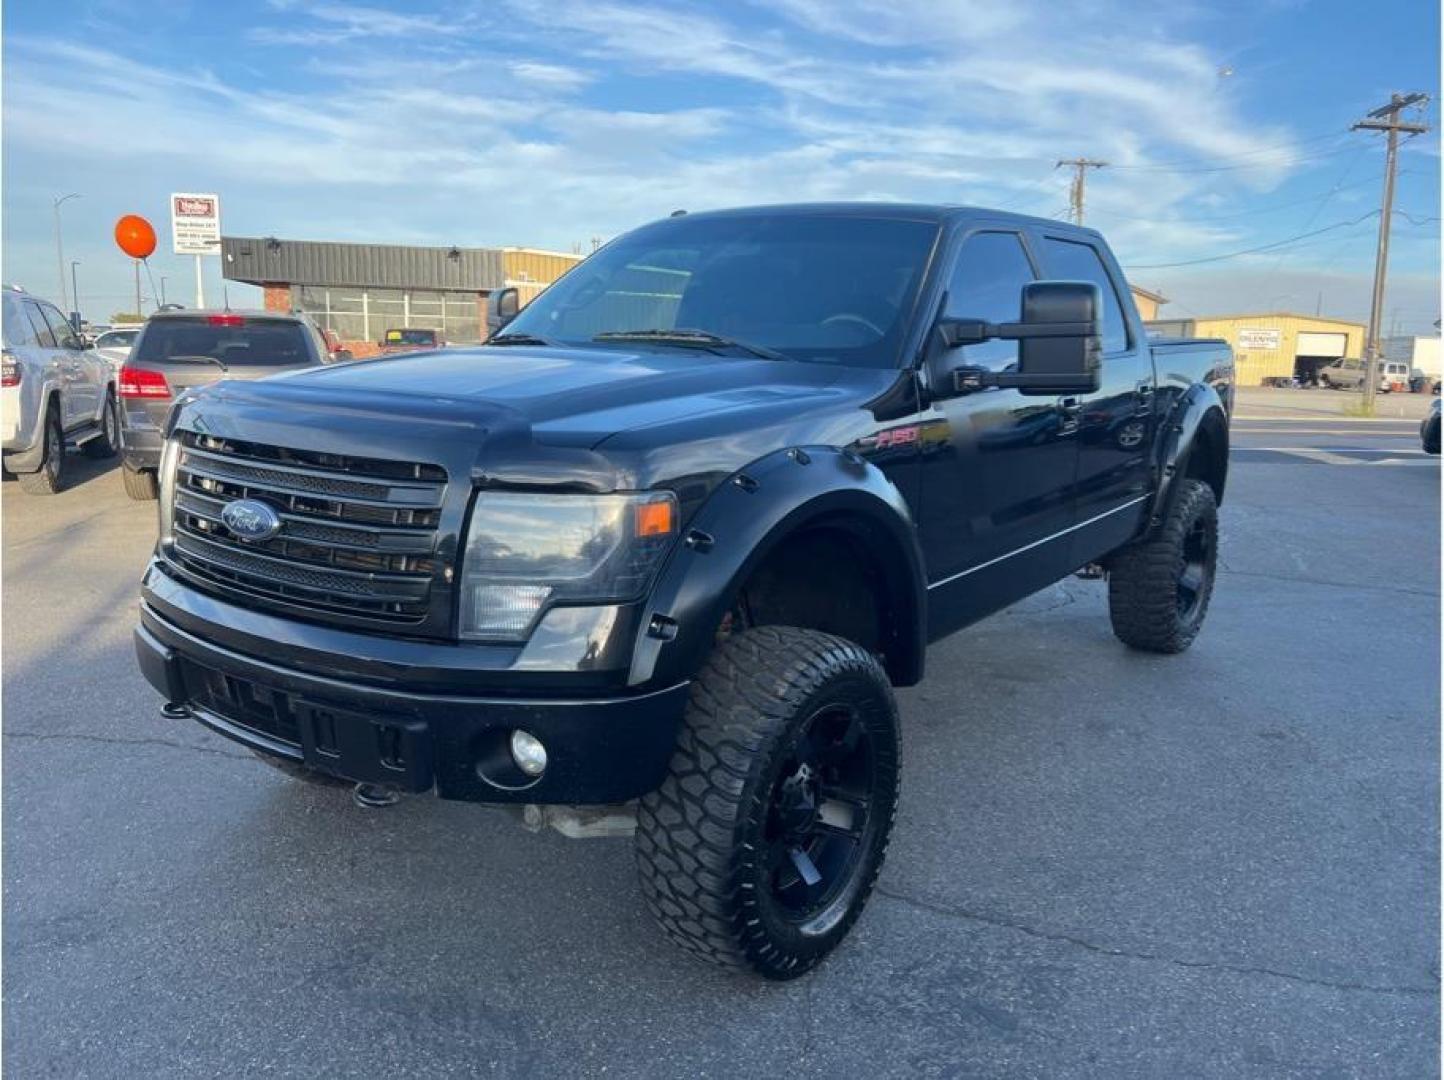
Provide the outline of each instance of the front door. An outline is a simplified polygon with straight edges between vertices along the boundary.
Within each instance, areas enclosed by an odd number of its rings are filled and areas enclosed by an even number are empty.
[[[1065,576],[1070,569],[1067,533],[1074,520],[1071,489],[1077,464],[1076,416],[1057,396],[1026,396],[1014,388],[990,388],[960,395],[935,387],[933,405],[923,414],[921,446],[920,532],[929,580],[929,631],[934,639]],[[1003,323],[1020,319],[1022,287],[1039,276],[1022,233],[983,225],[955,244],[944,315]],[[1017,367],[1018,343],[994,340],[953,350],[948,362],[1000,370]]]
[[[1099,390],[1081,398],[1078,439],[1079,450],[1076,489],[1076,529],[1073,544],[1074,566],[1097,560],[1133,537],[1140,526],[1152,488],[1151,451],[1154,445],[1155,387],[1152,353],[1140,325],[1130,322],[1120,298],[1123,278],[1104,251],[1077,234],[1049,236],[1044,230],[1041,247],[1045,274],[1049,279],[1093,282],[1101,288],[1103,306],[1103,335]]]

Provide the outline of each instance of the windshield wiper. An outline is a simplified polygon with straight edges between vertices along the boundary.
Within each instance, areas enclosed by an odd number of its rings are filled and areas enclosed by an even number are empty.
[[[725,348],[738,349],[759,358],[774,360],[788,360],[787,356],[774,350],[732,339],[701,330],[676,328],[672,329],[646,329],[605,332],[596,335],[592,340],[600,342],[649,342],[707,349],[714,351]]]
[[[524,345],[528,346],[561,347],[558,343],[536,335],[518,332],[519,333],[503,334],[491,338],[484,344],[499,346]]]
[[[163,362],[196,363],[207,363],[216,365],[224,372],[228,372],[229,368],[223,361],[218,358],[204,355],[178,355],[165,358]]]

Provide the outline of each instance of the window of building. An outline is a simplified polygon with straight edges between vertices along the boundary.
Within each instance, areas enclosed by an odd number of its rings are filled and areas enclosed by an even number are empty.
[[[388,330],[410,328],[436,330],[447,343],[474,343],[481,340],[477,293],[347,287],[306,286],[294,287],[293,300],[296,307],[310,315],[318,324],[344,341],[381,341]]]

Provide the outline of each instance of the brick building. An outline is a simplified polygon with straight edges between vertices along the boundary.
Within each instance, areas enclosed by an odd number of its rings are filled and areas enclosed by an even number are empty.
[[[262,287],[266,310],[304,310],[357,357],[371,354],[388,329],[409,328],[435,329],[450,344],[476,343],[485,336],[487,296],[500,287],[517,286],[524,304],[581,260],[581,256],[526,248],[469,248],[340,243],[249,237],[222,237],[223,277]]]

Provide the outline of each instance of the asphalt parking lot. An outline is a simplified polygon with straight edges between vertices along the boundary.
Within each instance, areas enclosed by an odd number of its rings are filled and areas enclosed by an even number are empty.
[[[80,483],[51,500],[3,489],[4,1029],[6,1072],[13,1077],[274,1075],[1419,1076],[1437,1075],[1439,987],[1439,467],[1419,452],[1414,419],[1350,420],[1321,392],[1244,396],[1223,527],[1223,566],[1208,625],[1190,653],[1169,659],[1129,653],[1110,636],[1102,583],[1072,579],[934,648],[925,684],[902,693],[905,793],[881,888],[846,945],[811,978],[778,987],[714,972],[672,950],[648,920],[635,886],[630,843],[529,834],[498,812],[419,797],[382,811],[358,809],[346,792],[298,786],[193,723],[163,720],[130,652],[136,582],[153,534],[154,508],[126,501],[117,474],[77,460]]]

